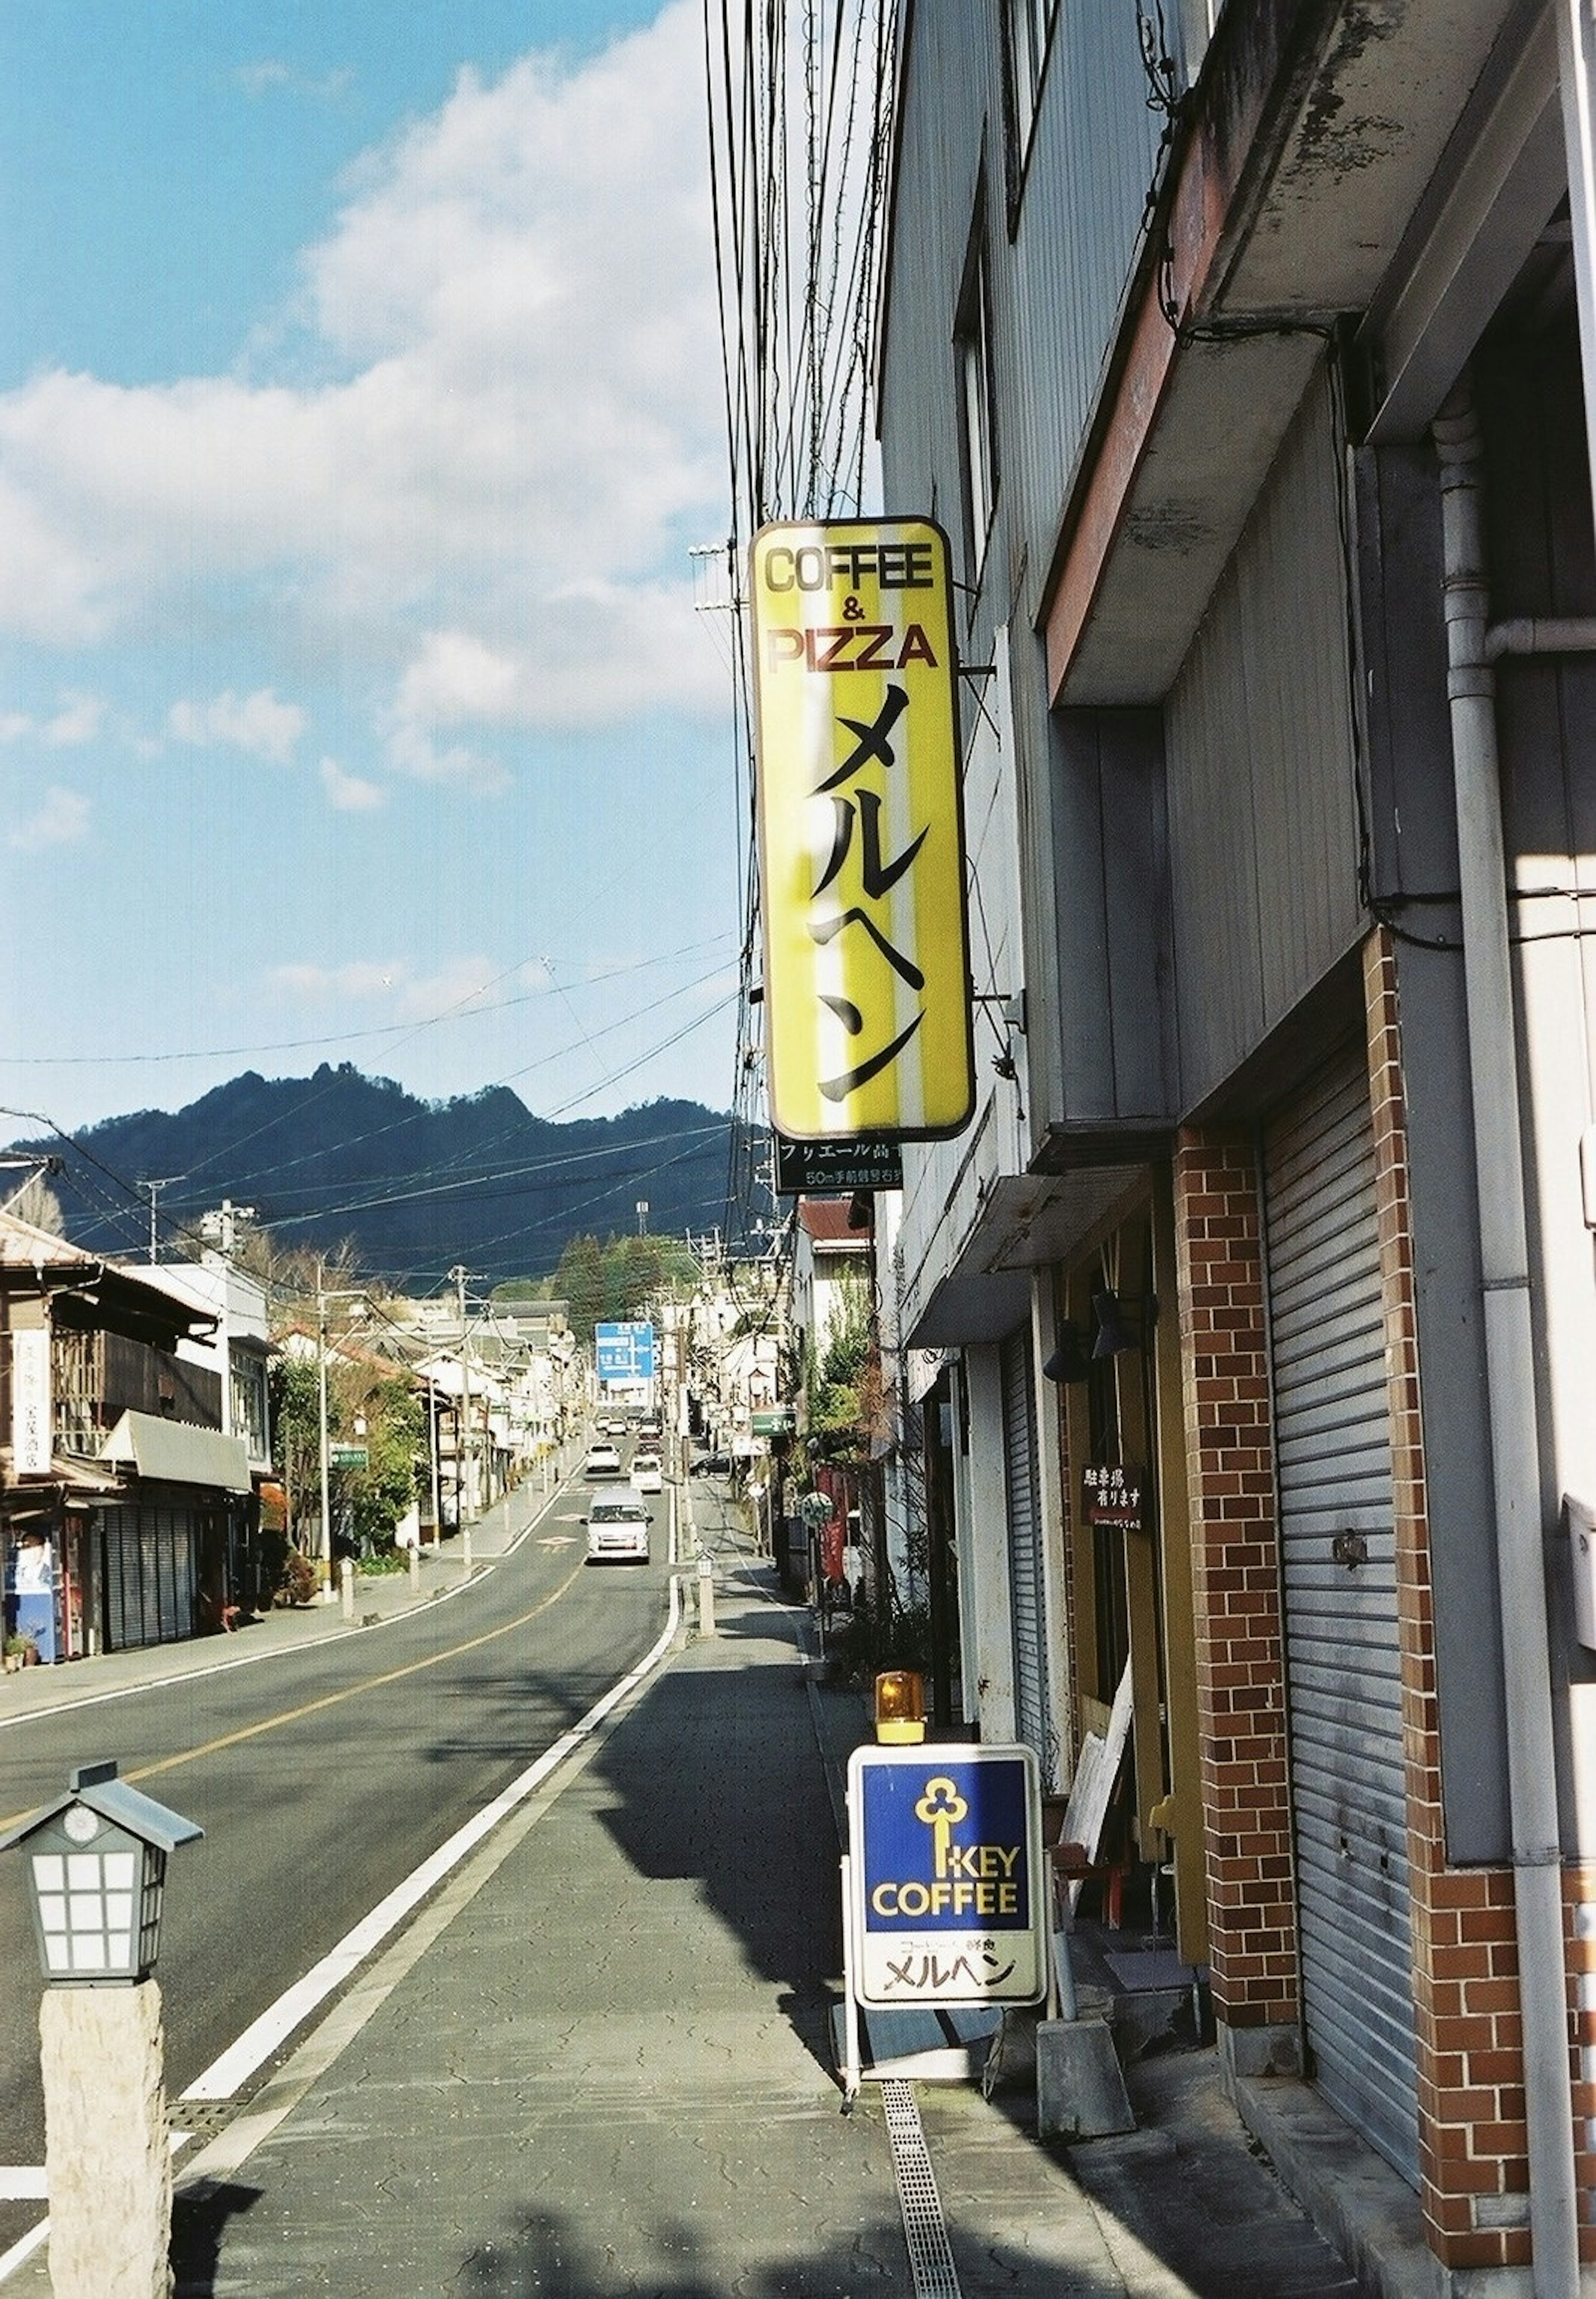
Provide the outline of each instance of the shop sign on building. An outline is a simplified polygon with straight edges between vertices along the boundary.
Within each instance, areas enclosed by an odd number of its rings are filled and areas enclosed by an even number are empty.
[[[961,1132],[973,1112],[974,1089],[951,579],[946,536],[928,519],[787,523],[765,527],[753,542],[752,579],[758,730],[759,833],[765,931],[768,1075],[775,1129],[794,1141],[939,1138]]]
[[[1136,1466],[1090,1465],[1083,1470],[1084,1515],[1088,1524],[1110,1525],[1139,1533],[1143,1528],[1144,1472]]]
[[[872,2007],[1038,2003],[1047,1992],[1050,1942],[1036,1758],[1029,1747],[923,1744],[860,1747],[850,1759],[848,1900],[850,1986],[856,2002]]]
[[[891,1136],[808,1142],[793,1141],[777,1134],[775,1139],[777,1194],[794,1195],[898,1190],[902,1188],[902,1158],[900,1140]]]

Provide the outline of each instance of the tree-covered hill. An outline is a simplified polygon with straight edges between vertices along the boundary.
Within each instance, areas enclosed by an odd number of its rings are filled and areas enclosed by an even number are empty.
[[[506,1086],[435,1104],[346,1065],[320,1067],[311,1077],[270,1079],[247,1072],[174,1114],[151,1109],[106,1120],[79,1133],[71,1147],[50,1138],[17,1146],[64,1158],[55,1183],[71,1237],[94,1250],[134,1253],[148,1240],[148,1182],[164,1183],[156,1196],[162,1257],[195,1249],[195,1224],[225,1199],[251,1208],[278,1245],[329,1251],[352,1240],[361,1266],[399,1287],[426,1291],[459,1262],[484,1282],[553,1271],[570,1237],[635,1231],[643,1199],[649,1230],[668,1234],[706,1232],[724,1223],[732,1119],[694,1102],[661,1100],[611,1117],[555,1122],[536,1117]]]

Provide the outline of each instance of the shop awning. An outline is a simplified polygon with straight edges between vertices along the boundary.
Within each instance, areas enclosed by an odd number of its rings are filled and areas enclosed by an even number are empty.
[[[133,1467],[141,1478],[202,1486],[243,1494],[250,1493],[253,1485],[245,1440],[214,1430],[133,1411],[124,1412],[100,1450],[103,1460]]]

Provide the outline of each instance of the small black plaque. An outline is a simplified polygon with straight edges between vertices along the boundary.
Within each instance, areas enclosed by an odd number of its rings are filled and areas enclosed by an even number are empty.
[[[776,1136],[776,1184],[778,1194],[836,1193],[902,1188],[902,1145],[893,1137],[867,1137],[820,1141],[798,1141]]]

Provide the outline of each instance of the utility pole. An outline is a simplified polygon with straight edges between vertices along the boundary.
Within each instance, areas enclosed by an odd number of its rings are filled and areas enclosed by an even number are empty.
[[[442,1533],[438,1424],[436,1382],[429,1374],[428,1380],[430,1478],[435,1551],[441,1546]]]
[[[324,1263],[319,1256],[317,1263],[317,1301],[320,1490],[320,1557],[326,1578],[324,1587],[330,1592],[331,1578],[330,1518],[330,1488],[327,1357],[327,1299],[324,1290]]]
[[[461,1410],[457,1463],[459,1477],[458,1511],[462,1544],[462,1568],[468,1578],[472,1569],[471,1528],[470,1515],[470,1464],[472,1442],[470,1380],[468,1339],[469,1333],[466,1288],[470,1274],[462,1265],[456,1265],[447,1273],[456,1286],[461,1332]]]
[[[148,1191],[150,1199],[147,1258],[150,1265],[156,1265],[158,1258],[157,1223],[157,1196],[160,1191],[186,1177],[179,1175],[145,1179],[138,1186]]]
[[[324,1288],[325,1261],[317,1257],[317,1293],[319,1442],[320,1497],[320,1560],[325,1574],[324,1593],[330,1598],[332,1592],[331,1519],[330,1509],[330,1457],[328,1385],[328,1303],[339,1299],[365,1300],[364,1289],[337,1289],[330,1292]]]

